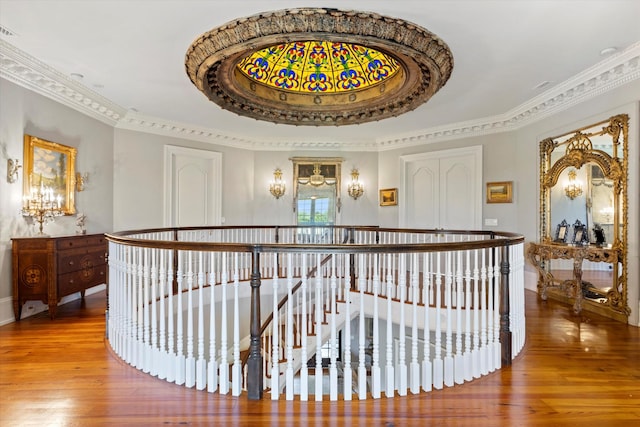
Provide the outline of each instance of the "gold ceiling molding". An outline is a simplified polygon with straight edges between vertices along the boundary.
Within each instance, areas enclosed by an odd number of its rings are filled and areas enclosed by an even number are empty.
[[[453,67],[453,57],[447,45],[440,38],[418,25],[399,19],[368,12],[348,11],[325,8],[302,8],[268,12],[239,19],[208,31],[195,40],[187,50],[185,61],[186,71],[193,84],[211,100],[223,108],[240,115],[271,122],[296,125],[335,126],[364,123],[396,116],[412,110],[429,100],[449,80]],[[331,46],[349,43],[385,55],[399,69],[391,77],[381,82],[352,90],[329,93],[317,84],[320,77],[329,85],[363,77],[352,67],[345,66],[351,74],[343,80],[333,79],[320,70],[306,73],[314,84],[307,84],[308,90],[292,92],[253,80],[239,70],[238,63],[246,64],[248,57],[263,49],[276,48],[284,43],[313,42],[326,42]],[[291,72],[290,66],[263,61],[255,66],[282,67],[283,73]],[[369,67],[385,66],[379,61],[371,60]],[[323,53],[329,56],[336,55],[334,50]]]

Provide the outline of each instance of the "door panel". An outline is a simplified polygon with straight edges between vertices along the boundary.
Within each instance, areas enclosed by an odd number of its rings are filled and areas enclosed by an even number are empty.
[[[468,147],[470,148],[448,150],[400,157],[403,162],[403,193],[409,197],[400,198],[400,225],[408,228],[480,229],[481,225],[482,193],[482,147]]]
[[[165,226],[173,227],[221,225],[221,153],[193,149],[181,147],[167,146],[165,150]]]

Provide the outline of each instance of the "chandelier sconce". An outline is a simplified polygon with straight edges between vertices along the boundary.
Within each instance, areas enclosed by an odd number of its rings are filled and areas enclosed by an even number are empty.
[[[358,170],[354,168],[351,172],[351,181],[348,186],[348,192],[349,196],[356,200],[361,196],[362,196],[364,192],[364,188],[363,184],[359,182],[359,174]]]
[[[270,183],[269,190],[273,197],[277,199],[281,198],[285,193],[286,187],[284,182],[282,178],[282,172],[280,168],[277,168],[274,172],[274,180]]]
[[[577,175],[575,170],[570,170],[568,174],[569,181],[568,182],[564,189],[566,196],[572,200],[579,196],[583,193],[582,185],[576,178]]]
[[[24,196],[23,207],[20,213],[25,217],[32,217],[39,225],[39,235],[45,235],[43,232],[43,225],[54,220],[54,218],[63,215],[61,208],[62,204],[62,197],[55,194],[52,188],[46,187],[42,181],[42,176],[40,176],[40,185],[32,187],[29,196]]]

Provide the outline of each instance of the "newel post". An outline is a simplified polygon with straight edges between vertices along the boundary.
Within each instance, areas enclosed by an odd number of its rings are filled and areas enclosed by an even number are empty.
[[[510,330],[510,306],[509,283],[509,274],[510,270],[509,257],[509,246],[506,245],[501,247],[501,257],[500,270],[501,274],[500,287],[500,305],[499,309],[500,321],[501,362],[501,366],[510,366],[512,362],[512,333]]]
[[[250,282],[251,290],[250,336],[249,357],[247,363],[247,387],[249,400],[258,400],[262,399],[263,391],[263,365],[261,351],[261,324],[260,301],[260,287],[261,283],[260,270],[260,252],[254,248],[252,254],[252,270]]]

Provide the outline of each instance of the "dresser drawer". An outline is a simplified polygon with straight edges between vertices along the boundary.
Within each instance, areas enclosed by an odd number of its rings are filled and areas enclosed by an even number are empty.
[[[58,295],[67,295],[84,290],[91,287],[105,283],[106,279],[107,268],[106,263],[70,273],[64,274],[58,276]]]
[[[58,275],[86,269],[95,266],[101,265],[106,263],[106,257],[105,248],[97,247],[90,247],[88,248],[81,248],[59,252],[58,257],[57,273]]]
[[[81,235],[67,238],[63,238],[56,241],[56,248],[58,251],[76,248],[81,247],[100,246],[104,246],[106,249],[106,240],[104,235]]]

